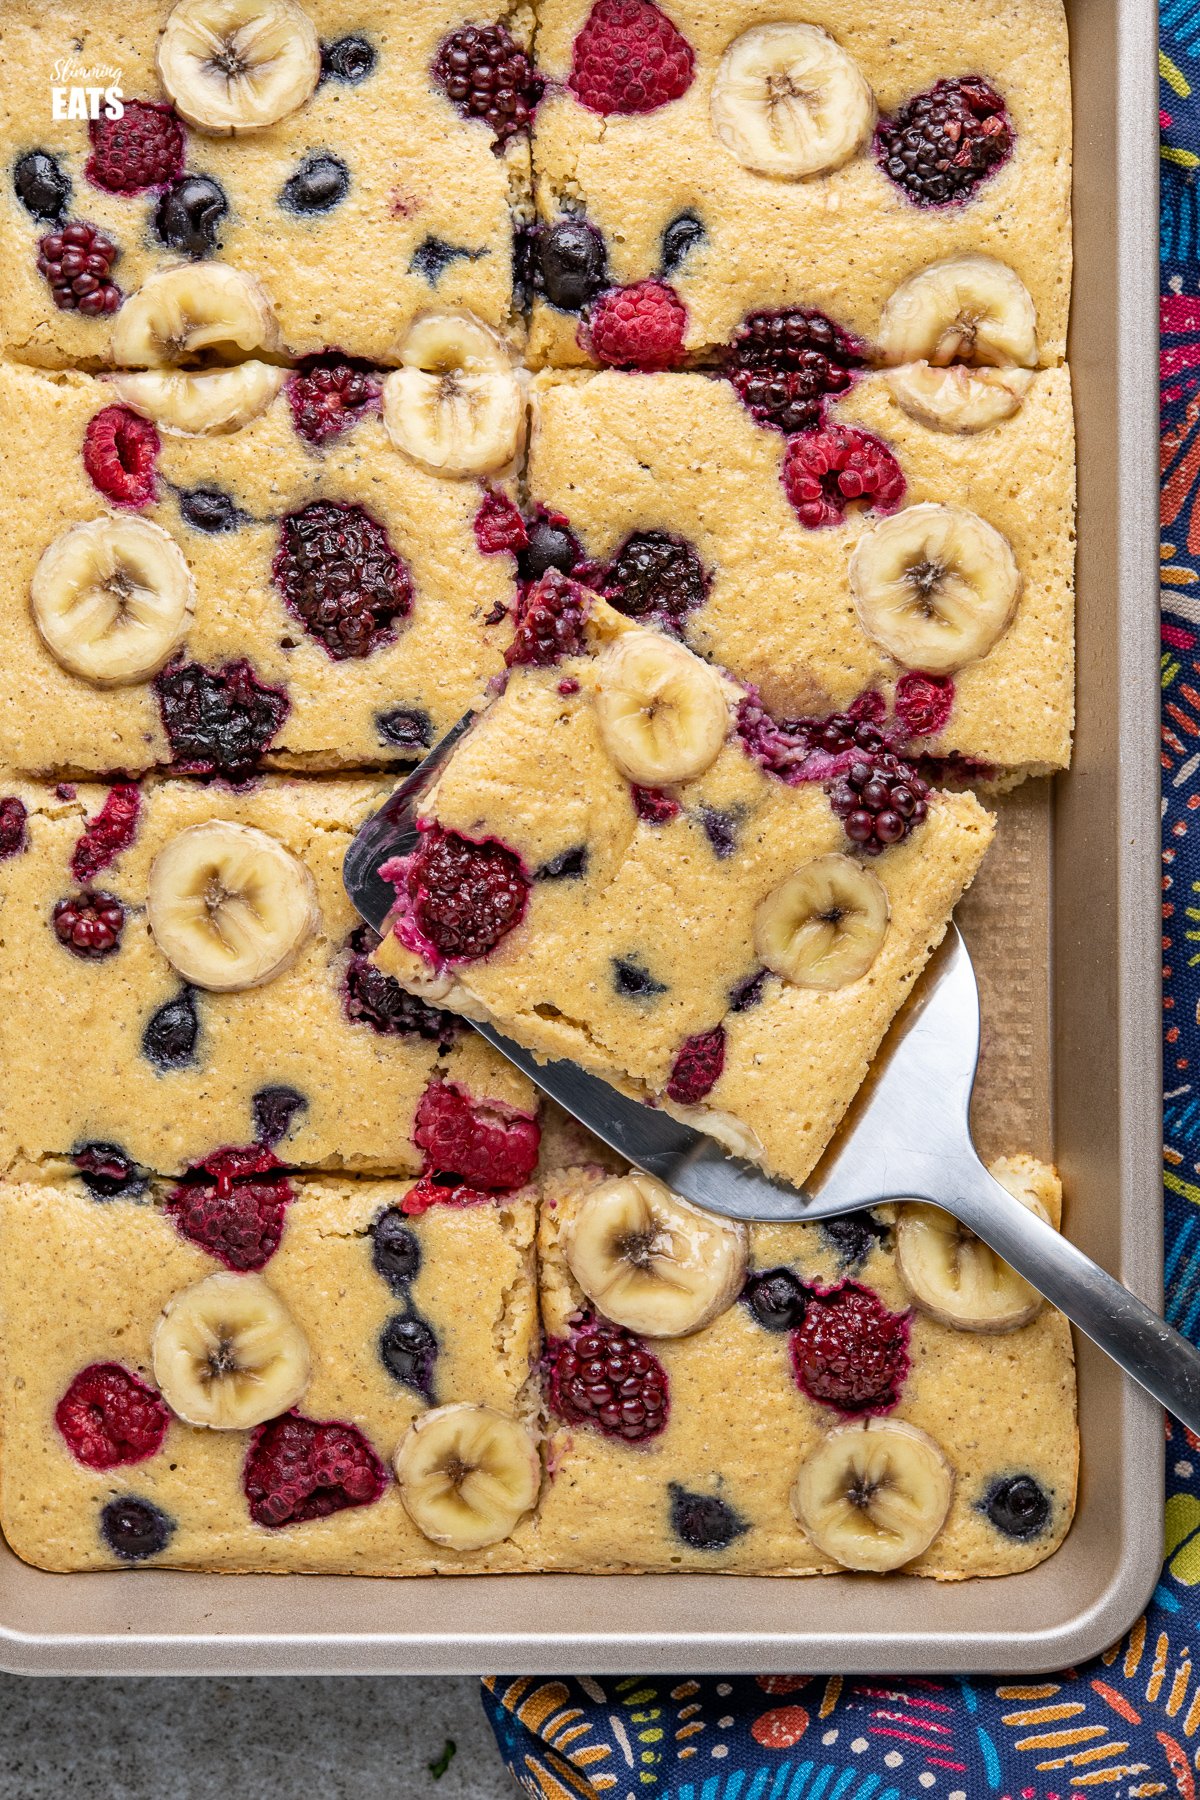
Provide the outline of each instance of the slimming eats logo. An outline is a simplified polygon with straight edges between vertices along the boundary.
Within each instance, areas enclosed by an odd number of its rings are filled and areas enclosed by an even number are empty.
[[[121,84],[122,70],[117,66],[102,64],[87,66],[68,58],[56,61],[51,72],[51,106],[53,120],[94,120],[102,117],[113,119],[121,117],[124,111]]]

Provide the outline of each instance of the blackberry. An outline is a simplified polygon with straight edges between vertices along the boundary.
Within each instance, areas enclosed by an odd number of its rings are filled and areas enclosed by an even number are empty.
[[[345,198],[350,186],[350,173],[346,164],[339,158],[329,153],[320,153],[307,158],[286,182],[280,192],[278,203],[283,210],[300,215],[308,215],[332,210]]]
[[[303,358],[287,381],[286,389],[295,431],[310,444],[319,445],[351,428],[369,413],[379,411],[382,403],[382,382],[378,372],[367,362],[347,356],[336,350],[329,350]]]
[[[903,841],[927,816],[928,784],[910,768],[893,755],[882,755],[856,762],[830,786],[830,802],[849,840],[863,853],[874,856]]]
[[[219,246],[219,229],[229,210],[229,204],[222,186],[211,176],[188,173],[170,185],[162,195],[155,209],[153,223],[156,235],[163,244],[180,254],[195,260],[211,255]]]
[[[690,1548],[704,1550],[724,1550],[750,1529],[748,1523],[729,1505],[718,1497],[693,1493],[672,1481],[668,1486],[671,1526],[677,1537]]]
[[[413,1231],[404,1223],[402,1214],[394,1208],[388,1208],[379,1214],[371,1228],[373,1268],[393,1292],[403,1295],[420,1271],[422,1256],[419,1240]]]
[[[200,1028],[193,989],[185,988],[181,993],[159,1007],[151,1016],[143,1030],[141,1041],[141,1053],[159,1072],[163,1073],[191,1066],[196,1061],[195,1052]]]
[[[119,117],[93,119],[88,126],[91,151],[84,172],[94,186],[111,193],[127,196],[162,187],[182,175],[186,150],[184,128],[169,104],[126,99]]]
[[[452,1014],[435,1008],[405,989],[370,960],[370,952],[380,940],[365,926],[351,937],[352,956],[347,966],[342,993],[343,1012],[351,1022],[365,1024],[381,1036],[415,1037],[447,1047],[454,1042],[462,1029],[460,1021]]]
[[[709,1030],[694,1034],[685,1040],[675,1058],[666,1090],[668,1097],[679,1105],[693,1105],[703,1100],[719,1079],[724,1067],[726,1051],[726,1038],[723,1026],[719,1024]]]
[[[605,287],[608,281],[607,252],[603,236],[595,226],[580,217],[565,216],[538,230],[535,284],[551,304],[567,313],[577,313]]]
[[[104,1201],[119,1197],[136,1197],[145,1192],[148,1182],[129,1156],[116,1144],[96,1141],[79,1145],[70,1156],[85,1186],[94,1199]]]
[[[181,491],[178,496],[179,510],[184,522],[194,529],[213,536],[238,529],[244,516],[230,495],[217,488],[197,488],[189,491]]]
[[[115,952],[118,948],[125,920],[124,910],[120,901],[109,893],[93,890],[85,890],[76,895],[63,898],[56,903],[52,916],[53,927],[59,942],[74,955],[84,960],[99,960]]]
[[[687,614],[705,603],[712,580],[690,542],[658,529],[631,534],[620,547],[602,578],[601,589],[606,599],[620,612],[635,618],[654,617],[663,625],[676,631]]]
[[[809,430],[821,423],[827,399],[845,392],[866,362],[863,347],[822,312],[800,307],[751,313],[735,331],[724,359],[724,372],[757,423],[788,433]]]
[[[289,1133],[298,1115],[307,1109],[308,1103],[305,1097],[296,1090],[286,1085],[274,1085],[262,1088],[254,1094],[252,1101],[252,1114],[255,1143],[273,1148]]]
[[[579,540],[562,516],[540,512],[526,529],[526,543],[517,552],[518,577],[525,582],[536,581],[553,568],[564,574],[570,574],[582,559],[583,551]]]
[[[443,956],[472,959],[486,954],[522,919],[530,885],[517,856],[495,840],[476,842],[436,826],[424,833],[409,865],[409,884],[417,927]]]
[[[674,218],[664,229],[661,241],[660,273],[664,275],[672,274],[680,267],[692,250],[705,240],[707,234],[701,221],[693,212],[685,211]]]
[[[0,799],[0,860],[22,853],[27,847],[27,810],[25,804],[16,795]]]
[[[669,1407],[669,1385],[665,1369],[645,1343],[618,1327],[599,1321],[584,1321],[571,1337],[548,1345],[549,1399],[552,1410],[567,1423],[591,1426],[606,1436],[639,1443],[660,1434],[666,1425]]]
[[[447,36],[440,44],[432,66],[432,77],[463,117],[483,120],[493,132],[493,150],[499,155],[510,138],[528,129],[545,86],[530,57],[514,40],[504,23],[483,26],[465,24]]]
[[[123,297],[121,290],[109,277],[118,255],[116,244],[96,227],[86,222],[72,222],[45,236],[39,242],[37,269],[50,286],[55,305],[61,310],[78,310],[85,316],[111,314],[118,308]]]
[[[175,663],[158,675],[153,683],[164,731],[170,744],[174,766],[182,773],[221,776],[236,784],[248,780],[291,709],[286,692],[260,682],[251,664],[243,658],[212,669],[199,664]]]
[[[408,615],[413,603],[412,583],[407,567],[391,547],[385,527],[358,503],[318,500],[282,519],[279,545],[272,566],[272,577],[290,613],[319,641],[333,661],[365,657],[395,636],[395,623]]]
[[[550,666],[566,655],[576,654],[584,648],[584,633],[589,603],[588,593],[578,584],[552,567],[519,597],[513,639],[503,654],[507,666]]]
[[[433,741],[432,719],[423,709],[399,707],[376,715],[375,724],[380,741],[388,747],[415,752],[430,747]]]
[[[396,1314],[385,1323],[378,1340],[378,1352],[385,1368],[395,1381],[432,1403],[434,1398],[434,1376],[439,1347],[436,1335],[427,1322],[417,1316]]]
[[[885,173],[918,205],[935,206],[966,202],[979,184],[1007,161],[1014,144],[1013,128],[1002,98],[982,76],[940,79],[930,90],[911,97],[892,118],[881,118],[875,133],[875,155]]]
[[[71,180],[53,155],[40,149],[22,155],[14,165],[13,180],[14,190],[20,203],[35,220],[46,223],[60,223],[66,214],[72,191]]]
[[[1049,1496],[1036,1480],[1028,1474],[1022,1474],[995,1482],[986,1493],[980,1508],[996,1529],[1006,1536],[1019,1541],[1031,1539],[1045,1530],[1051,1518],[1052,1504]]]
[[[740,1297],[758,1324],[768,1331],[779,1333],[795,1330],[803,1320],[807,1306],[808,1292],[791,1268],[782,1267],[771,1270],[756,1271],[748,1276]]]
[[[348,35],[321,47],[321,80],[331,79],[347,85],[358,85],[373,73],[377,60],[377,53],[373,44],[361,35]]]
[[[174,1521],[153,1503],[136,1496],[122,1495],[107,1502],[100,1513],[100,1530],[103,1540],[114,1556],[125,1562],[139,1562],[164,1550],[175,1529]]]

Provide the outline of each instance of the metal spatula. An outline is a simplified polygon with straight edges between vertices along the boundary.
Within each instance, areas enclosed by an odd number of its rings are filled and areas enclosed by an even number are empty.
[[[572,1062],[543,1063],[486,1024],[474,1026],[488,1042],[619,1155],[702,1208],[743,1220],[813,1222],[893,1200],[916,1199],[940,1206],[980,1237],[1192,1431],[1200,1432],[1200,1352],[1051,1226],[1038,1218],[987,1172],[972,1143],[968,1111],[978,1061],[980,1018],[977,986],[967,947],[953,925],[894,1024],[845,1122],[803,1191],[730,1154],[712,1139],[650,1106],[638,1104]],[[395,892],[377,873],[384,862],[415,847],[418,800],[474,720],[467,714],[357,835],[345,859],[345,882],[351,901],[371,926],[383,932]]]

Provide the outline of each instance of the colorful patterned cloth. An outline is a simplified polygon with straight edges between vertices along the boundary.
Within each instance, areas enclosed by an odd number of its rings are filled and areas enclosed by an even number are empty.
[[[1172,1422],[1169,1428],[1165,1566],[1149,1610],[1122,1642],[1086,1668],[1026,1684],[960,1679],[857,1680],[798,1676],[591,1679],[485,1678],[483,1701],[503,1756],[526,1791],[549,1800],[633,1800],[985,1800],[1073,1800],[1200,1796],[1200,1670],[1193,1670],[1192,1647],[1200,1644],[1200,1441]],[[1200,578],[1200,0],[1162,0],[1162,624],[1165,1049],[1164,1146],[1167,1315],[1178,1328],[1200,1342],[1200,1095],[1194,1077],[1200,1066]]]

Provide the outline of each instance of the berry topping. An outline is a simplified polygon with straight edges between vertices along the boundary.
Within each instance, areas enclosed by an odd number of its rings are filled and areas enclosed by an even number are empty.
[[[255,1142],[273,1149],[290,1132],[297,1117],[308,1105],[306,1098],[296,1090],[285,1085],[275,1085],[262,1088],[252,1098],[252,1108]]]
[[[414,1232],[405,1225],[400,1211],[391,1206],[380,1213],[371,1227],[373,1268],[393,1292],[403,1295],[419,1272],[422,1258],[420,1244]]]
[[[586,845],[579,845],[563,851],[539,867],[536,872],[536,879],[554,881],[582,878],[586,870],[588,861],[588,851]]]
[[[173,1521],[151,1502],[135,1496],[117,1496],[104,1506],[100,1515],[100,1530],[105,1543],[115,1556],[125,1562],[138,1562],[161,1552],[167,1545],[175,1529]]]
[[[671,1526],[677,1537],[691,1548],[702,1550],[723,1550],[749,1530],[749,1525],[732,1507],[717,1497],[691,1492],[673,1481],[669,1486]]]
[[[852,844],[872,857],[903,841],[927,816],[928,784],[908,765],[890,754],[854,762],[846,773],[832,784],[829,801]]]
[[[1032,1476],[1023,1474],[998,1481],[989,1488],[980,1508],[999,1532],[1018,1541],[1028,1540],[1042,1533],[1050,1522],[1052,1507],[1050,1497]]]
[[[842,1266],[848,1269],[859,1269],[877,1245],[890,1243],[891,1229],[879,1220],[870,1211],[852,1216],[821,1221],[820,1232],[834,1250]]]
[[[375,724],[381,742],[390,747],[413,752],[429,747],[432,742],[432,722],[428,713],[419,708],[399,707],[376,715]]]
[[[165,1003],[152,1014],[143,1031],[141,1043],[142,1054],[162,1073],[191,1066],[194,1062],[196,1045],[199,1034],[199,1023],[193,990],[185,988],[181,993]]]
[[[679,815],[682,809],[678,801],[659,790],[634,785],[631,790],[637,817],[644,822],[653,825],[665,824]]]
[[[935,736],[944,729],[953,707],[955,691],[953,679],[910,671],[901,676],[895,689],[894,704],[895,714],[911,737]]]
[[[579,653],[584,647],[589,595],[579,584],[555,569],[551,569],[521,595],[518,601],[513,640],[504,652],[506,665],[550,666],[564,656]]]
[[[52,917],[54,931],[60,943],[73,954],[85,960],[98,960],[115,952],[118,947],[125,920],[124,910],[119,900],[107,893],[88,889],[60,900],[54,906]]]
[[[726,1038],[723,1026],[719,1024],[709,1030],[695,1034],[685,1040],[676,1056],[666,1090],[667,1096],[679,1105],[693,1105],[704,1099],[719,1079],[724,1067],[726,1051]]]
[[[486,555],[520,551],[528,545],[529,539],[524,521],[514,502],[502,492],[487,490],[474,516],[474,533],[479,553]]]
[[[396,621],[407,617],[414,601],[410,572],[392,548],[384,526],[356,502],[317,501],[283,518],[279,545],[272,566],[272,577],[288,608],[310,634],[318,639],[332,660],[363,658],[394,638]]]
[[[119,1146],[105,1142],[92,1142],[81,1145],[72,1152],[71,1158],[90,1194],[96,1200],[105,1201],[119,1197],[135,1197],[146,1191],[147,1180],[131,1159]]]
[[[669,1409],[669,1387],[665,1369],[644,1342],[615,1326],[599,1321],[586,1321],[566,1340],[550,1341],[547,1350],[550,1407],[567,1423],[591,1426],[607,1436],[634,1442],[646,1441],[664,1429]]]
[[[528,130],[544,85],[529,55],[516,42],[503,23],[488,25],[465,24],[441,41],[432,66],[432,77],[463,118],[484,120],[493,133],[493,149],[499,154],[512,136]]]
[[[789,433],[811,430],[821,423],[827,398],[844,393],[864,364],[864,347],[821,312],[803,307],[751,313],[733,334],[723,368],[741,400],[758,423]]]
[[[595,226],[582,218],[565,216],[540,229],[534,286],[558,309],[576,314],[607,285],[607,252],[603,236]]]
[[[624,997],[654,997],[668,991],[667,985],[654,978],[646,968],[629,958],[614,958],[613,963],[613,981],[617,993]]]
[[[371,1504],[380,1498],[389,1482],[387,1470],[362,1433],[353,1425],[337,1422],[321,1422],[291,1413],[254,1428],[243,1474],[243,1487],[253,1522],[266,1527],[278,1527],[328,1516],[345,1509]]]
[[[169,248],[192,259],[199,259],[212,254],[219,246],[220,226],[229,209],[224,190],[213,177],[189,173],[171,185],[162,195],[155,210],[154,229],[161,242]]]
[[[662,232],[660,274],[667,275],[672,274],[680,267],[692,250],[705,240],[707,234],[704,225],[693,212],[683,212],[675,217]]]
[[[477,842],[434,825],[422,833],[416,852],[402,865],[415,926],[437,953],[444,957],[470,959],[487,954],[518,924],[524,913],[530,882],[517,855],[495,840]],[[389,879],[387,866],[380,872]]]
[[[23,852],[27,846],[27,810],[23,802],[15,795],[0,799],[0,860],[12,857]]]
[[[740,1298],[747,1306],[758,1324],[768,1331],[780,1333],[794,1330],[803,1322],[809,1294],[791,1268],[781,1267],[772,1270],[756,1271],[748,1276]]]
[[[631,369],[664,369],[681,361],[688,314],[677,294],[668,284],[651,279],[627,287],[607,289],[589,308],[585,323],[581,328],[581,339],[600,363],[611,367]]]
[[[119,405],[111,405],[91,417],[85,432],[82,452],[85,469],[96,488],[115,505],[133,507],[148,506],[157,496],[155,460],[161,447],[159,434],[152,422]]]
[[[364,925],[351,938],[352,953],[346,972],[343,989],[343,1009],[350,1022],[365,1024],[381,1036],[417,1037],[446,1047],[453,1043],[462,1029],[461,1022],[451,1013],[435,1008],[408,991],[371,961],[371,953],[380,940]]]
[[[260,682],[250,662],[240,658],[213,670],[198,664],[175,663],[155,678],[154,686],[164,730],[170,744],[174,766],[182,773],[203,775],[219,775],[236,784],[248,780],[287,716],[291,706],[284,691]]]
[[[350,186],[349,167],[339,158],[326,152],[307,157],[280,190],[279,205],[283,210],[302,215],[326,212],[334,208],[345,198]]]
[[[52,154],[36,149],[20,157],[14,167],[14,190],[19,201],[30,215],[39,222],[58,223],[64,218],[71,197],[72,185],[70,179]]]
[[[385,1368],[395,1381],[432,1403],[434,1398],[434,1376],[438,1352],[438,1340],[433,1330],[425,1320],[411,1315],[398,1314],[392,1316],[382,1328],[378,1342],[378,1351]]]
[[[180,514],[187,526],[207,534],[219,534],[236,530],[245,518],[230,495],[217,488],[197,488],[179,492],[178,499]]]
[[[881,697],[872,692],[858,699],[849,710],[827,716],[778,721],[771,717],[755,694],[749,695],[739,703],[737,731],[745,749],[768,773],[793,786],[806,781],[831,781],[864,757],[869,759],[902,740],[879,724],[884,711]]]
[[[130,195],[165,186],[183,174],[186,146],[183,126],[169,105],[126,99],[120,117],[93,119],[89,125],[91,152],[84,170],[87,179],[95,186],[112,193]]]
[[[39,241],[38,270],[50,286],[55,304],[60,310],[78,310],[86,316],[110,314],[118,308],[123,297],[120,288],[108,277],[118,254],[115,244],[95,226],[85,222],[73,222],[45,236]]]
[[[695,54],[685,38],[652,0],[597,0],[575,40],[568,85],[584,107],[601,114],[635,114],[648,112],[681,97],[692,84]]]
[[[356,425],[367,413],[380,411],[382,401],[382,385],[380,377],[370,364],[328,349],[321,354],[303,358],[285,385],[296,433],[312,444],[318,445]]]
[[[140,809],[140,793],[135,784],[119,783],[111,788],[99,813],[91,819],[75,846],[70,865],[73,877],[82,884],[90,881],[98,872],[112,863],[133,841],[136,833]]]
[[[420,1216],[435,1206],[440,1205],[458,1209],[492,1203],[496,1195],[460,1182],[440,1180],[423,1174],[408,1192],[401,1203],[401,1212],[409,1217]]]
[[[907,483],[893,453],[879,437],[858,428],[832,422],[792,437],[788,442],[781,473],[784,489],[802,525],[810,529],[843,524],[849,504],[861,503],[884,513],[895,509],[902,500]]]
[[[918,205],[934,206],[967,201],[977,186],[1007,160],[1013,148],[1014,132],[1001,95],[981,76],[940,79],[929,91],[912,96],[893,117],[880,119],[875,136],[876,157],[886,174]]]
[[[193,1169],[183,1183],[172,1191],[164,1208],[180,1235],[202,1248],[229,1269],[238,1273],[262,1269],[277,1250],[282,1236],[287,1207],[295,1197],[294,1186],[285,1178],[266,1179],[253,1175],[240,1176],[221,1166],[217,1158],[210,1158],[210,1167]]]
[[[545,513],[541,509],[527,528],[527,543],[517,552],[518,573],[522,581],[535,581],[554,568],[565,575],[571,573],[582,559],[583,551],[579,540],[561,515]]]
[[[416,1112],[414,1142],[424,1155],[426,1173],[490,1191],[514,1189],[528,1181],[537,1162],[541,1130],[535,1118],[493,1101],[473,1102],[460,1088],[437,1079],[426,1088]]]
[[[653,617],[664,627],[678,629],[686,614],[703,604],[707,597],[711,579],[691,543],[658,529],[632,533],[623,543],[604,574],[600,590],[613,607],[628,616],[639,618]]]
[[[827,1293],[810,1293],[803,1319],[792,1334],[790,1347],[795,1378],[808,1397],[846,1413],[885,1410],[897,1404],[909,1367],[909,1317],[889,1311],[873,1292],[849,1282]]]
[[[332,79],[347,85],[358,85],[372,74],[376,65],[377,53],[370,41],[360,35],[348,35],[321,47],[321,80]]]
[[[155,1455],[163,1443],[171,1415],[160,1395],[122,1365],[110,1362],[90,1364],[76,1375],[56,1407],[55,1422],[73,1457],[95,1471],[136,1463]]]

